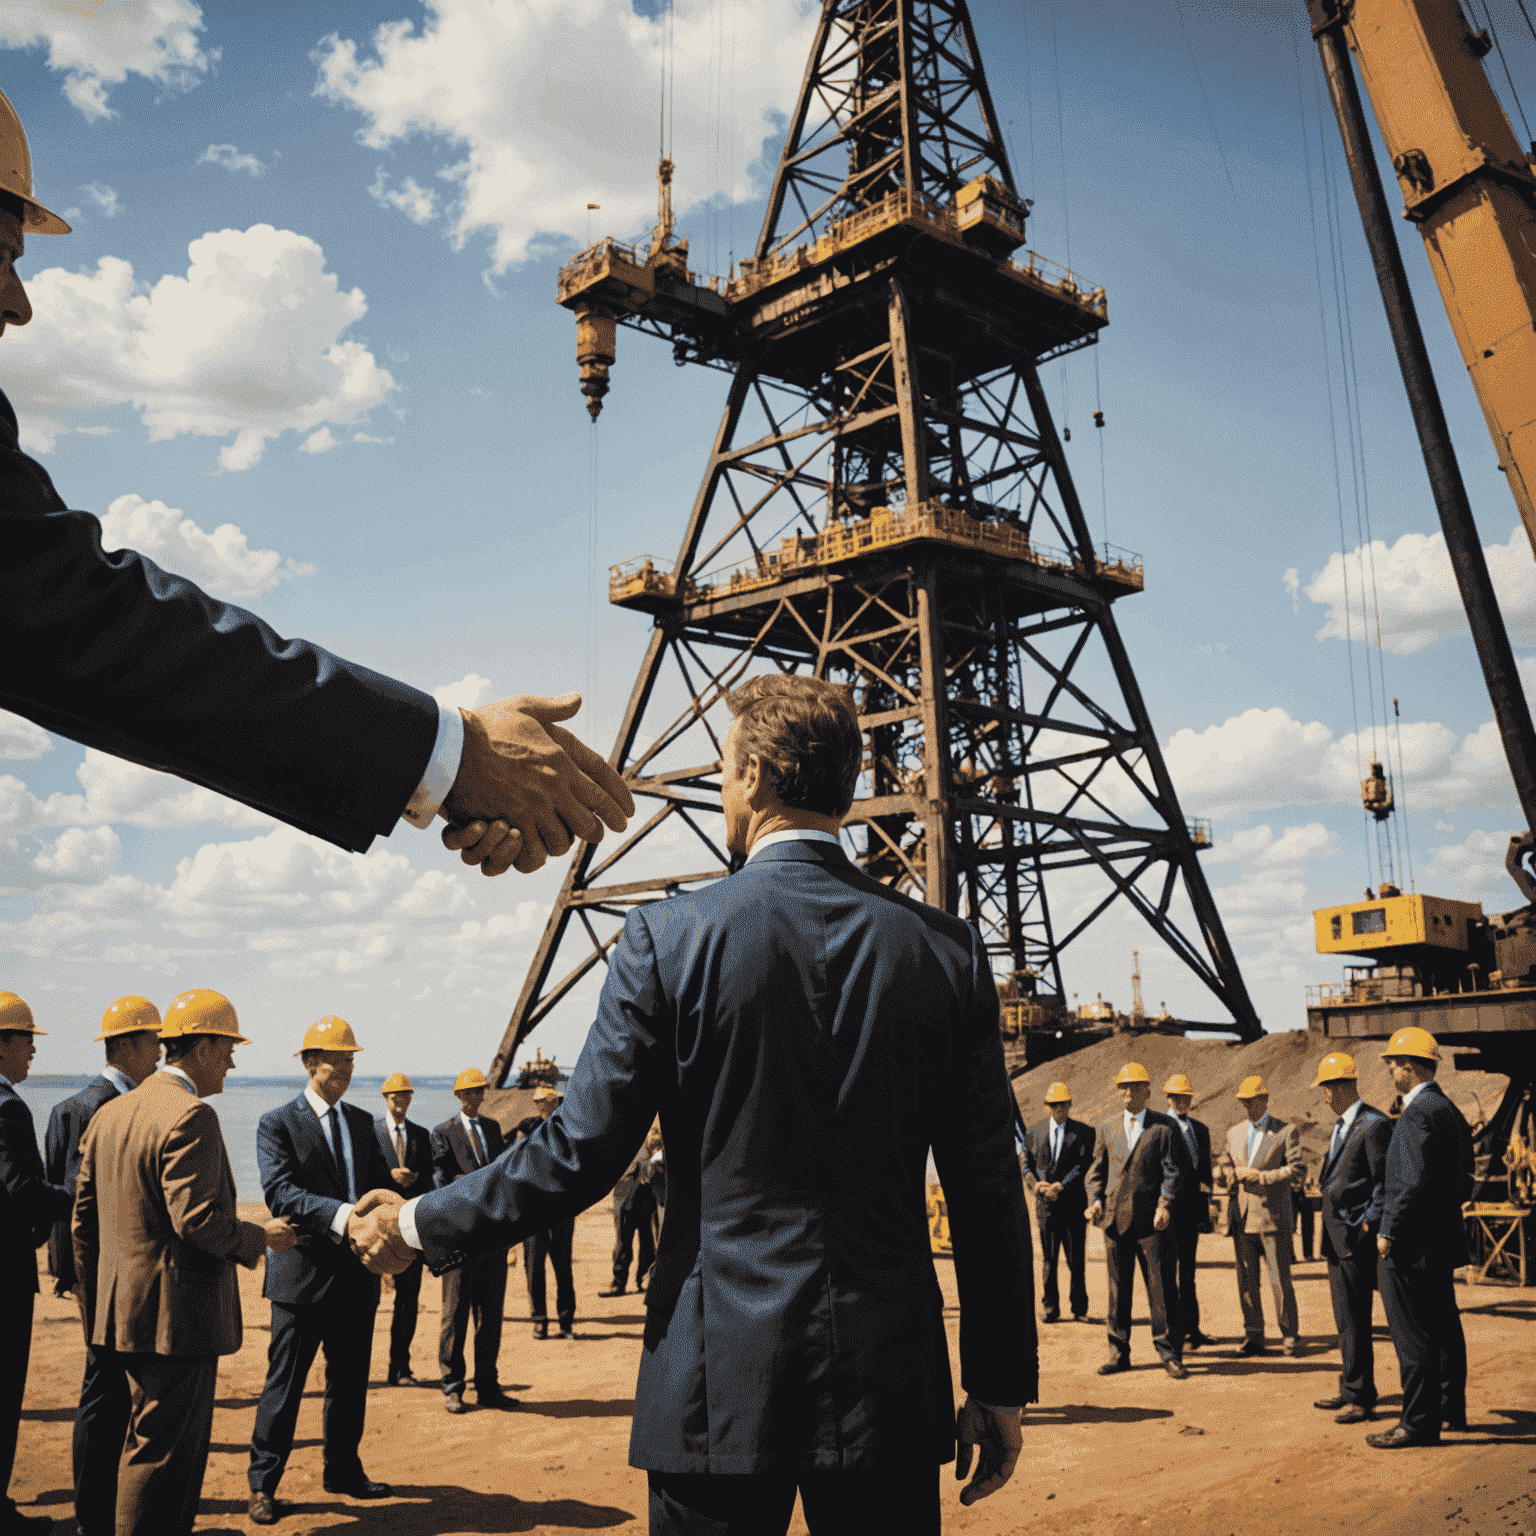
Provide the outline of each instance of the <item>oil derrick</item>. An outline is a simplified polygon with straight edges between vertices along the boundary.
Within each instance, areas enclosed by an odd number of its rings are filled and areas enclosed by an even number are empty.
[[[730,391],[674,564],[642,557],[612,570],[611,601],[653,615],[653,629],[610,759],[625,774],[642,812],[617,846],[578,847],[492,1068],[500,1084],[518,1043],[606,957],[628,909],[720,877],[730,865],[716,823],[726,690],[769,666],[849,684],[866,738],[866,760],[844,843],[870,875],[977,923],[1000,975],[1029,973],[1037,1002],[1062,1003],[1061,952],[1116,900],[1127,900],[1216,996],[1246,1037],[1259,1026],[1196,855],[1209,833],[1186,824],[1113,615],[1112,603],[1143,588],[1140,557],[1092,542],[1039,376],[1041,363],[1094,343],[1108,316],[1104,293],[1022,247],[1029,204],[1017,196],[964,0],[826,0],[754,253],[728,280],[695,277],[666,220],[647,247],[602,240],[561,269],[558,299],[577,315],[583,393],[600,408],[620,326],[671,341],[675,358],[729,371]],[[1046,891],[1070,880],[1071,920],[1054,919]]]

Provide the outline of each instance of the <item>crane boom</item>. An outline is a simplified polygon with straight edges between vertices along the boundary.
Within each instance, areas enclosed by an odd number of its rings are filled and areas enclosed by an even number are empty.
[[[1471,30],[1456,0],[1308,0],[1315,33],[1339,24],[1356,62],[1404,197],[1403,216],[1417,225],[1463,358],[1532,547],[1536,552],[1536,177],[1531,169],[1536,156],[1523,153],[1480,61],[1492,46],[1486,33]]]

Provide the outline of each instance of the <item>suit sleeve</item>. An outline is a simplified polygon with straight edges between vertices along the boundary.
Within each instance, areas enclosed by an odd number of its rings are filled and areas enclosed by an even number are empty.
[[[1014,1102],[1003,1061],[996,988],[978,935],[971,931],[971,1001],[966,1016],[955,1022],[947,1081],[939,1095],[940,1109],[932,1144],[935,1165],[945,1193],[960,1306],[960,1362],[962,1389],[988,1404],[1016,1406],[1039,1400],[1039,1363],[1033,1299],[1034,1286],[1031,1232],[1014,1154]]]
[[[1385,1116],[1372,1119],[1365,1129],[1364,1138],[1365,1153],[1372,1181],[1371,1195],[1362,1217],[1362,1227],[1368,1231],[1375,1231],[1381,1223],[1385,1189],[1387,1151],[1392,1135],[1392,1124]]]
[[[260,1118],[257,1134],[257,1163],[265,1201],[273,1217],[287,1217],[304,1232],[334,1239],[333,1225],[344,1201],[315,1194],[302,1187],[300,1168],[291,1136],[280,1111],[271,1111]]]
[[[224,1149],[216,1114],[207,1106],[199,1102],[170,1130],[160,1152],[160,1175],[171,1226],[180,1240],[215,1257],[253,1267],[265,1249],[265,1233],[260,1225],[240,1220],[223,1179]]]
[[[1184,1181],[1184,1174],[1175,1142],[1182,1139],[1176,1129],[1166,1124],[1159,1127],[1163,1134],[1161,1153],[1162,1180],[1159,1195],[1159,1204],[1170,1208],[1175,1204]]]
[[[1095,1132],[1095,1142],[1086,1179],[1086,1193],[1089,1206],[1102,1205],[1108,1177],[1108,1148],[1102,1125]]]
[[[435,743],[439,711],[431,696],[302,641],[283,639],[255,615],[217,600],[130,549],[105,553],[96,517],[66,508],[42,468],[19,451],[10,403],[0,398],[0,651],[29,663],[2,669],[0,704],[75,741],[208,787],[344,847],[360,852],[391,830],[420,780]]]
[[[82,1139],[81,1164],[77,1178],[71,1225],[71,1242],[78,1288],[81,1299],[86,1341],[92,1338],[99,1252],[99,1227],[94,1158],[94,1125],[89,1125]]]
[[[432,1131],[430,1142],[434,1187],[438,1189],[446,1188],[458,1178],[461,1171],[448,1137],[439,1127]]]
[[[558,1112],[486,1165],[421,1198],[414,1218],[427,1262],[433,1268],[502,1247],[569,1219],[607,1195],[637,1152],[660,1104],[666,1063],[671,1059],[668,1007],[657,972],[653,946],[643,909],[632,911],[612,955],[596,1014]],[[1009,1118],[1009,1161],[1012,1165],[1012,1122]]]
[[[1034,1193],[1035,1187],[1040,1181],[1035,1146],[1035,1134],[1031,1131],[1025,1135],[1021,1160],[1021,1170],[1025,1189],[1030,1193]]]
[[[30,1115],[18,1100],[8,1098],[0,1107],[0,1179],[30,1237],[31,1246],[35,1248],[46,1240],[49,1230],[56,1221],[69,1220],[73,1198],[71,1190],[48,1180],[45,1176]]]
[[[1305,1177],[1305,1166],[1295,1125],[1287,1122],[1281,1129],[1280,1142],[1283,1149],[1283,1159],[1280,1164],[1260,1170],[1255,1184],[1266,1186],[1295,1182]]]

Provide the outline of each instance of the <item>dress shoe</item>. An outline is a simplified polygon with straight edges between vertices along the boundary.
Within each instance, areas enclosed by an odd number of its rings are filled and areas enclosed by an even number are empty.
[[[1177,1380],[1187,1379],[1190,1373],[1180,1360],[1176,1358],[1168,1358],[1163,1362],[1168,1375]]]
[[[1098,1369],[1098,1374],[1105,1376],[1127,1371],[1131,1368],[1129,1358],[1114,1356],[1102,1364]]]
[[[390,1367],[387,1376],[387,1385],[392,1387],[403,1384],[410,1385],[419,1385],[418,1381],[409,1367]]]
[[[625,1294],[626,1287],[620,1284],[599,1291],[598,1295],[603,1298],[611,1298],[621,1296]]]
[[[1283,1341],[1282,1351],[1285,1356],[1295,1358],[1300,1357],[1305,1353],[1299,1338],[1288,1338]]]
[[[1351,1405],[1352,1400],[1341,1393],[1327,1399],[1316,1400],[1313,1406],[1319,1410],[1336,1412]]]
[[[559,1340],[574,1340],[576,1337],[573,1327],[565,1327],[560,1329],[558,1336]]]
[[[1071,1320],[1075,1323],[1086,1323],[1091,1321],[1087,1313],[1080,1314],[1074,1313]]]
[[[477,1401],[480,1408],[504,1410],[513,1409],[519,1407],[519,1400],[498,1389],[494,1392],[482,1393],[477,1393]]]
[[[1387,1431],[1367,1436],[1365,1441],[1373,1447],[1387,1449],[1439,1445],[1438,1436],[1431,1438],[1413,1434],[1399,1424]]]
[[[1048,1312],[1043,1314],[1042,1319],[1044,1323],[1050,1324],[1059,1322],[1060,1316],[1058,1312]]]
[[[547,1321],[536,1321],[533,1325],[533,1337],[537,1340],[543,1341],[548,1339],[548,1325]]]
[[[461,1414],[471,1411],[470,1407],[463,1400],[462,1394],[458,1392],[451,1392],[445,1395],[445,1410],[452,1414]]]
[[[1351,1424],[1368,1421],[1374,1418],[1373,1409],[1354,1403],[1350,1403],[1340,1412],[1335,1415],[1335,1422],[1342,1424]]]
[[[393,1496],[390,1484],[371,1480],[364,1474],[360,1472],[350,1477],[337,1478],[323,1477],[323,1491],[361,1499],[377,1499]]]
[[[1458,1416],[1452,1416],[1444,1418],[1443,1427],[1454,1432],[1463,1433],[1468,1433],[1468,1422],[1464,1412]]]
[[[273,1497],[269,1494],[261,1492],[252,1492],[248,1508],[248,1516],[253,1524],[262,1525],[275,1524],[279,1517]]]
[[[1215,1342],[1201,1331],[1196,1330],[1187,1337],[1185,1343],[1185,1348],[1196,1348],[1209,1347]]]
[[[1256,1356],[1262,1356],[1268,1353],[1263,1340],[1250,1336],[1244,1340],[1237,1352],[1241,1356],[1247,1357]]]

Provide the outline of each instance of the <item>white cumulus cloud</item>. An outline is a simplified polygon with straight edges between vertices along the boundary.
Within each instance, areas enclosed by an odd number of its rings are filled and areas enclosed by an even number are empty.
[[[475,709],[490,698],[493,685],[490,679],[474,673],[470,673],[458,681],[436,687],[432,691],[434,696],[440,703],[464,709]]]
[[[1362,624],[1361,609],[1374,590],[1380,608],[1381,647],[1394,655],[1408,656],[1452,635],[1468,633],[1468,624],[1442,533],[1404,535],[1390,546],[1379,539],[1344,556],[1336,552],[1303,589],[1312,602],[1327,607],[1327,617],[1315,636],[1319,640],[1344,638],[1352,632],[1354,638],[1375,645],[1375,612],[1371,611],[1368,625]],[[1506,544],[1492,544],[1484,550],[1493,586],[1514,644],[1536,644],[1536,566],[1525,530],[1517,523]]]
[[[46,732],[34,723],[9,711],[0,710],[0,759],[21,760],[37,757],[52,749],[52,741]]]
[[[10,776],[0,779],[0,831],[30,832],[45,826],[90,826],[105,823],[127,824],[153,830],[186,829],[209,822],[238,830],[272,825],[272,818],[214,791],[88,747],[76,775],[84,793],[53,792],[44,800],[36,798],[26,786]]]
[[[157,500],[148,502],[134,493],[113,499],[102,521],[103,547],[108,550],[130,548],[153,559],[157,564],[189,579],[218,596],[247,602],[272,589],[285,579],[313,574],[314,565],[283,558],[275,549],[251,550],[246,535],[233,523],[222,523],[210,534],[182,511]]]
[[[112,0],[108,3],[67,3],[63,0],[8,0],[0,13],[0,47],[19,48],[48,47],[48,68],[67,73],[63,93],[89,120],[116,116],[107,99],[111,90],[134,73],[170,90],[190,90],[219,59],[219,49],[203,50],[198,35],[203,29],[202,10],[193,0]]]
[[[95,203],[106,218],[113,218],[121,210],[116,190],[110,186],[92,182],[84,185],[82,189]]]
[[[398,189],[389,187],[387,176],[381,166],[369,190],[370,195],[383,205],[393,207],[402,212],[416,224],[429,223],[437,214],[437,193],[433,190],[420,187],[413,178],[407,177]]]
[[[364,115],[361,143],[378,150],[423,134],[445,139],[455,159],[436,170],[451,199],[447,229],[458,246],[475,231],[489,232],[496,271],[527,258],[541,235],[585,239],[587,202],[602,203],[605,227],[631,234],[655,214],[657,84],[662,58],[663,17],[642,17],[628,0],[428,0],[423,25],[404,19],[380,25],[367,49],[334,33],[317,48],[318,94]],[[712,0],[678,0],[673,8],[674,206],[679,213],[711,195],[740,200],[753,194],[745,169],[774,130],[769,114],[793,109],[818,8],[801,0],[766,0],[734,8],[724,24]],[[385,192],[381,179],[377,193],[420,223],[433,201],[431,193]],[[728,55],[736,64],[729,93],[719,87],[721,60]],[[726,166],[719,145],[735,145],[734,165]]]
[[[166,441],[185,434],[235,439],[218,452],[223,470],[247,470],[260,460],[267,441],[289,431],[309,433],[326,423],[357,424],[388,397],[396,383],[365,345],[344,335],[368,310],[362,290],[342,291],[317,242],[261,223],[248,229],[211,232],[190,243],[186,275],[166,274],[151,286],[138,282],[128,261],[104,256],[93,270],[45,269],[28,282],[35,319],[7,341],[7,389],[22,419],[24,447],[49,452],[71,413],[127,403],[140,411],[152,442]]]
[[[98,876],[121,856],[121,842],[112,827],[104,825],[89,829],[71,828],[65,831],[52,843],[44,846],[34,858],[31,865],[34,870],[56,878],[75,879]]]
[[[322,454],[339,446],[339,442],[328,426],[311,433],[300,446],[300,451],[313,456]]]
[[[248,152],[241,152],[237,146],[232,144],[209,144],[195,164],[214,164],[231,171],[243,171],[254,177],[258,177],[264,173],[266,166],[257,156]]]

